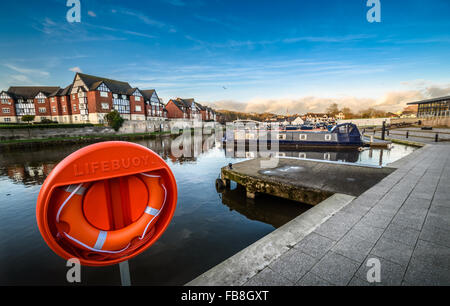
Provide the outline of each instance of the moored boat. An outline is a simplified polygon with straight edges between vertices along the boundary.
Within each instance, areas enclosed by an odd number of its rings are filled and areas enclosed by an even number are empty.
[[[356,125],[351,123],[345,123],[336,126],[329,131],[325,130],[316,131],[300,130],[281,130],[276,132],[267,130],[247,129],[235,129],[227,130],[224,142],[232,142],[236,143],[243,142],[247,144],[251,142],[256,143],[263,141],[267,141],[269,143],[276,140],[280,146],[305,146],[348,147],[359,147],[363,146],[363,141],[360,133]]]

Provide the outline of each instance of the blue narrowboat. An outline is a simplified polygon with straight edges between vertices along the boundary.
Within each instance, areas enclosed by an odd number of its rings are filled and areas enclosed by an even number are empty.
[[[269,143],[271,140],[278,141],[280,146],[287,146],[302,147],[306,146],[317,147],[360,147],[364,145],[360,132],[355,124],[349,123],[344,123],[334,127],[329,131],[285,130],[281,130],[274,134],[273,131],[249,129],[243,129],[227,130],[224,142],[245,142],[246,144],[252,142],[258,142],[263,139]]]

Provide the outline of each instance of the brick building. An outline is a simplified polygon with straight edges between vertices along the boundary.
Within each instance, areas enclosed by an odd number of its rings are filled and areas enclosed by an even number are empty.
[[[0,94],[0,122],[5,123],[12,123],[19,122],[21,117],[25,115],[34,115],[36,121],[41,121],[45,119],[51,119],[51,106],[49,97],[54,93],[62,89],[58,87],[23,87],[15,86],[9,88],[8,91],[2,91]]]
[[[85,74],[77,73],[72,84],[63,89],[59,87],[11,87],[6,91],[0,92],[0,122],[20,122],[22,115],[34,115],[36,122],[48,119],[62,123],[104,123],[104,117],[113,110],[117,110],[125,120],[147,120],[157,118],[167,119],[167,111],[154,90],[143,90],[131,87],[129,83]]]
[[[168,118],[177,119],[187,119],[209,121],[216,121],[216,113],[210,108],[202,105],[198,103],[193,99],[184,99],[178,98],[170,100],[167,104],[166,107],[168,114]]]

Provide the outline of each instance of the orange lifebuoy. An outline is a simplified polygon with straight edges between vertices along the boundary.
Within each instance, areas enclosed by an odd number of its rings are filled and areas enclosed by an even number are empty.
[[[103,266],[116,264],[134,257],[143,252],[156,242],[167,228],[175,212],[177,199],[177,188],[175,179],[169,167],[161,157],[149,149],[138,144],[114,141],[100,143],[88,146],[72,154],[59,163],[48,176],[40,191],[36,207],[36,219],[41,234],[48,246],[58,255],[65,259],[78,258],[83,265],[94,266]]]
[[[146,187],[151,191],[149,202],[141,216],[133,223],[117,230],[108,231],[99,229],[90,223],[86,217],[83,207],[83,199],[85,195],[90,192],[102,193],[104,191],[97,188],[95,184],[89,187],[84,184],[75,185],[71,185],[65,188],[60,188],[54,195],[56,199],[60,198],[64,200],[58,209],[56,220],[57,224],[65,223],[68,227],[60,226],[61,230],[59,234],[72,241],[85,250],[103,253],[115,254],[123,252],[129,248],[133,239],[139,237],[141,241],[148,232],[149,228],[158,216],[164,205],[167,197],[167,191],[164,185],[159,183],[160,177],[155,175],[141,173],[138,178],[144,181]]]

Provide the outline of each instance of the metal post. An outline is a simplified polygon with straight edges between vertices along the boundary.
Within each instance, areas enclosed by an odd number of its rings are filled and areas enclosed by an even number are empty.
[[[436,142],[440,141],[438,139],[438,136],[439,138],[438,133],[436,133],[435,138],[435,142]]]
[[[382,148],[380,152],[379,166],[382,166],[383,164],[383,154],[384,150]]]
[[[407,131],[406,134],[406,138],[410,137],[409,136],[409,131]]]
[[[121,281],[121,285],[124,286],[131,286],[131,281],[129,269],[129,263],[128,261],[124,261],[124,262],[119,263],[120,275]]]

